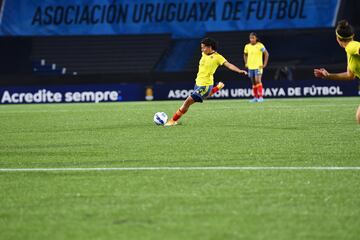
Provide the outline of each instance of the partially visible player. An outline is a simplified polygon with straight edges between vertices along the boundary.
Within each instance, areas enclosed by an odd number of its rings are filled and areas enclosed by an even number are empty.
[[[193,93],[186,99],[182,105],[176,112],[173,116],[164,126],[172,126],[176,125],[181,116],[187,112],[190,106],[196,102],[202,103],[204,99],[208,98],[224,87],[224,83],[219,82],[216,87],[213,87],[214,81],[214,74],[218,67],[223,65],[232,71],[236,72],[240,74],[247,74],[246,70],[242,70],[237,67],[229,62],[221,55],[217,51],[217,45],[216,41],[210,38],[204,38],[201,42],[201,48],[202,56],[199,62],[199,67],[197,75],[196,82]]]
[[[245,65],[248,69],[248,75],[252,82],[253,95],[254,97],[250,102],[263,102],[263,90],[262,79],[263,69],[268,65],[269,54],[265,47],[259,40],[256,33],[252,32],[249,36],[250,43],[246,44],[244,50],[244,59]]]
[[[356,77],[360,79],[360,42],[354,40],[354,28],[345,20],[343,20],[338,22],[336,29],[336,37],[337,41],[342,48],[344,48],[347,54],[347,71],[340,73],[329,73],[326,69],[322,68],[318,69],[314,69],[314,75],[320,78],[332,80],[354,80]],[[356,115],[356,119],[360,125],[360,106],[359,106]]]

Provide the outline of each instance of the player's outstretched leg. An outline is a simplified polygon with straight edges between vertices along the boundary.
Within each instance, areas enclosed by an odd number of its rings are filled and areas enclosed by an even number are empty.
[[[190,95],[184,102],[182,106],[177,110],[173,116],[164,126],[173,126],[177,125],[177,122],[182,116],[184,114],[188,111],[189,107],[194,103],[196,102],[194,100]]]
[[[358,123],[360,124],[360,105],[357,110],[356,117]]]

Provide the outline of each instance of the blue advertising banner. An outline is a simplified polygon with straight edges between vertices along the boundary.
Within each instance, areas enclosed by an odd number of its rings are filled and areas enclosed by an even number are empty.
[[[358,81],[340,81],[318,80],[287,81],[286,81],[268,81],[264,83],[264,98],[282,98],[305,97],[321,97],[344,96],[359,96],[359,85]],[[193,85],[181,83],[177,84],[172,84],[154,85],[154,99],[157,100],[186,99],[193,91]],[[244,81],[234,80],[225,82],[225,88],[221,90],[212,97],[214,98],[227,99],[252,98],[252,91],[250,82]]]
[[[94,103],[105,102],[130,101],[159,100],[182,100],[187,98],[193,91],[193,83],[171,83],[155,84],[151,86],[141,83],[134,84],[102,84],[80,85],[39,86],[17,87],[0,87],[0,104],[20,104],[43,103],[77,103],[90,102]],[[339,81],[317,80],[289,81],[268,81],[264,83],[264,98],[271,98],[315,97],[357,96],[359,96],[359,85],[358,81]],[[216,99],[244,99],[252,97],[252,93],[251,84],[247,81],[233,80],[235,81],[226,81],[226,86],[212,97]]]
[[[91,102],[95,103],[104,102],[131,101],[139,101],[145,99],[145,86],[141,84],[115,84],[97,85],[74,85],[52,86],[42,86],[20,87],[0,87],[0,104],[19,104],[42,103],[74,103]]]
[[[336,18],[340,0],[229,0],[225,1],[205,0],[172,0],[168,1],[156,0],[25,0],[2,0],[0,15],[0,35],[29,36],[56,35],[90,35],[171,33],[174,37],[184,38],[189,37],[200,37],[207,32],[270,29],[299,28],[332,27]]]

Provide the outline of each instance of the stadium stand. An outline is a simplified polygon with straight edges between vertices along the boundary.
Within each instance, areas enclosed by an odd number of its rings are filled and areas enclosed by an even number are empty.
[[[200,39],[173,39],[170,34],[149,34],[145,35],[56,36],[36,37],[32,36],[22,37],[0,37],[0,73],[1,77],[0,85],[7,85],[49,83],[89,83],[150,81],[192,81],[197,70],[199,60],[201,56],[199,46]],[[270,59],[269,66],[264,74],[267,79],[274,79],[292,76],[296,79],[306,79],[313,78],[312,71],[313,66],[327,66],[333,71],[344,70],[346,66],[346,56],[335,40],[334,28],[310,29],[276,30],[258,30],[258,34],[270,53]],[[248,31],[238,31],[236,32],[210,32],[206,35],[217,39],[220,44],[219,50],[229,61],[243,68],[243,49],[248,40]],[[357,29],[356,39],[360,34],[360,16],[349,10],[359,8],[360,1],[350,0],[341,2],[337,20],[347,18]],[[291,75],[287,75],[286,71],[291,71]]]
[[[29,57],[31,50],[31,42],[29,38],[19,37],[0,37],[0,74],[4,75],[15,74],[20,72],[23,73],[31,73],[31,65],[29,61]]]
[[[95,74],[111,74],[131,72],[150,72],[156,65],[169,46],[171,39],[170,35],[148,35],[144,36],[138,35],[130,35],[128,36],[85,36],[63,37],[36,37],[32,39],[32,50],[31,59],[33,63],[39,70],[43,69],[45,72],[49,71],[49,67],[56,65],[54,71],[65,74],[67,73],[80,75]],[[43,68],[39,67],[42,59],[45,63]],[[67,71],[58,71],[65,68]]]

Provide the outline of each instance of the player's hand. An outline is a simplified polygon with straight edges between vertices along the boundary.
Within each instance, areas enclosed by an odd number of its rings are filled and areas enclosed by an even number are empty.
[[[239,73],[242,74],[247,75],[248,74],[247,71],[243,70],[240,70]]]
[[[314,73],[315,77],[322,78],[324,79],[328,77],[329,75],[328,71],[326,69],[322,68],[320,69],[314,69]]]

